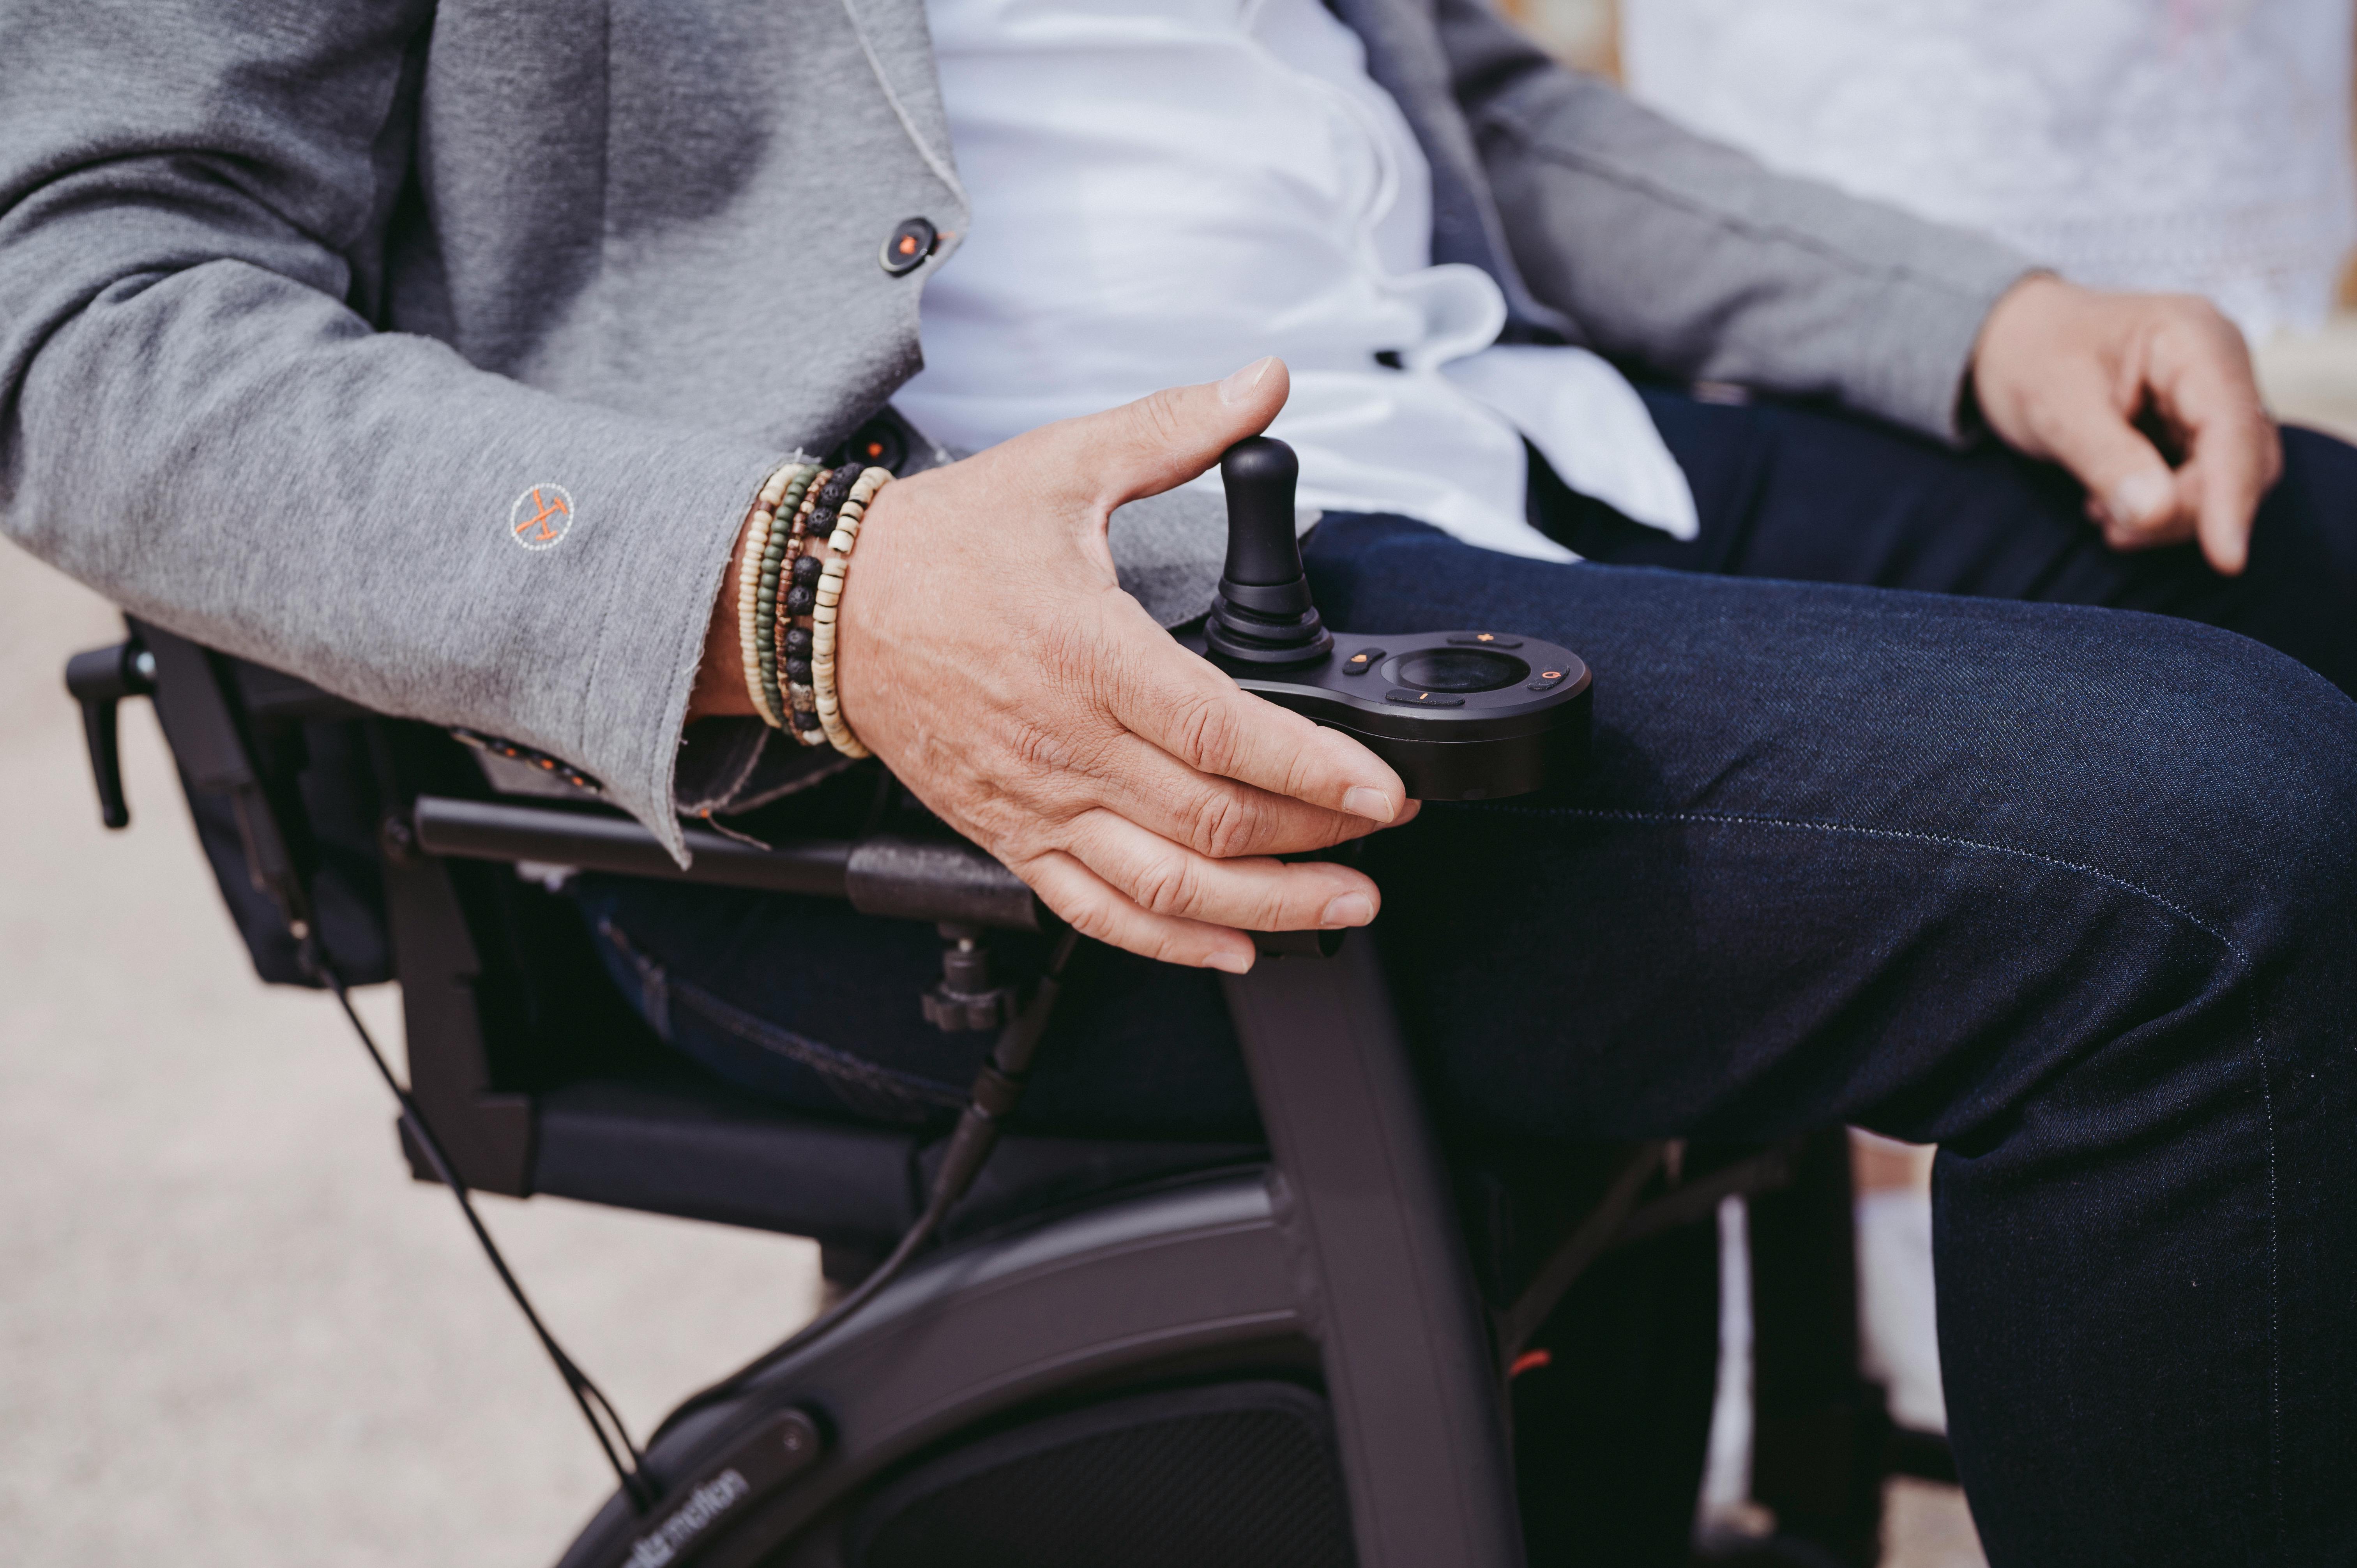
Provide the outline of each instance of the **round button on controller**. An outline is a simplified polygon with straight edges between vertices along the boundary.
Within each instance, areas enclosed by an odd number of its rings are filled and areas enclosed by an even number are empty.
[[[1393,676],[1401,685],[1436,692],[1465,693],[1499,690],[1528,679],[1531,667],[1520,658],[1487,648],[1449,647],[1422,650],[1402,658]]]

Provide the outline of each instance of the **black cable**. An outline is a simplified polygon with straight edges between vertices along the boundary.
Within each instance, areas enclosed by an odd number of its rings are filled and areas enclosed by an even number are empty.
[[[554,1365],[634,1507],[642,1514],[655,1503],[658,1494],[646,1475],[643,1453],[633,1444],[619,1415],[604,1394],[570,1358],[544,1323],[474,1208],[469,1192],[408,1090],[402,1084],[353,1006],[344,982],[324,960],[315,939],[307,938],[297,945],[305,968],[333,993],[379,1074],[398,1102],[402,1122],[438,1179],[450,1190],[490,1264]]]
[[[805,1327],[737,1371],[690,1396],[662,1420],[650,1442],[655,1442],[686,1417],[737,1395],[756,1378],[826,1337],[875,1299],[933,1237],[952,1208],[964,1197],[995,1146],[1005,1121],[1020,1101],[1033,1058],[1060,990],[1063,977],[1080,939],[1069,928],[1060,935],[1030,1001],[1004,1029],[977,1077],[936,1172],[924,1210],[890,1252],[860,1283]]]

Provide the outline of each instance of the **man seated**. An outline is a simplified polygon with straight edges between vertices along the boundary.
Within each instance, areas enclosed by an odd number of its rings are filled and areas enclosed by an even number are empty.
[[[1250,930],[1363,926],[1375,918],[1448,1120],[1475,1135],[1766,1138],[1843,1121],[1937,1144],[1941,1327],[1957,1460],[1996,1563],[2328,1563],[2357,1558],[2352,1354],[2352,859],[2357,833],[2351,448],[2268,423],[2237,335],[2198,302],[2089,294],[1987,242],[1770,174],[1557,69],[1472,0],[857,0],[748,8],[710,0],[323,0],[282,9],[155,0],[127,12],[35,0],[0,25],[0,501],[14,538],[151,620],[389,711],[500,734],[576,764],[676,849],[677,816],[801,800],[814,832],[855,789],[821,780],[866,751],[1084,932],[1119,949],[1063,1015],[1030,1101],[1038,1125],[1121,1133],[1232,1130],[1252,1110],[1208,974],[1251,965]],[[1597,671],[1594,761],[1561,795],[1419,811],[1372,754],[1251,697],[1164,633],[1206,610],[1222,553],[1220,500],[1195,482],[1233,440],[1269,428],[1300,449],[1313,585],[1340,628],[1511,627],[1576,648]],[[845,1114],[921,1119],[967,1079],[979,1045],[905,1015],[931,939],[791,901],[589,880],[579,896],[616,968],[679,1047],[763,1093]],[[744,551],[791,528],[799,483],[810,567]],[[1373,834],[1359,868],[1275,858]],[[791,466],[859,434],[832,479]]]

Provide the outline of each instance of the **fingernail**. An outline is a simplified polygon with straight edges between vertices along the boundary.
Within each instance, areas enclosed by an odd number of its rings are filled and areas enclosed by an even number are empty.
[[[1350,789],[1343,799],[1343,808],[1347,812],[1388,824],[1394,820],[1397,811],[1386,794],[1373,788],[1361,786]]]
[[[1254,954],[1249,951],[1240,953],[1231,950],[1222,950],[1212,954],[1205,961],[1206,966],[1238,974],[1247,973],[1254,965]]]
[[[1356,892],[1336,897],[1325,908],[1321,917],[1321,924],[1326,929],[1353,928],[1365,925],[1372,920],[1375,913],[1372,902],[1365,894]]]
[[[1273,356],[1265,356],[1224,378],[1218,386],[1220,399],[1223,404],[1233,404],[1245,401],[1266,375],[1275,360]]]
[[[2115,488],[2107,504],[2115,521],[2132,526],[2146,526],[2158,520],[2174,499],[2174,486],[2169,478],[2158,473],[2146,471],[2131,476]]]

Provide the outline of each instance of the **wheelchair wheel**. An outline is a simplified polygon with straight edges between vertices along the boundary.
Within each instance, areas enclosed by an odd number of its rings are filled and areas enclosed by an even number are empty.
[[[1270,1563],[1295,1568],[1345,1568],[1352,1562],[1348,1512],[1324,1399],[1289,1383],[1243,1382],[1132,1396],[1019,1425],[923,1461],[877,1489],[856,1509],[843,1542],[842,1568],[1199,1568],[1207,1563]]]

